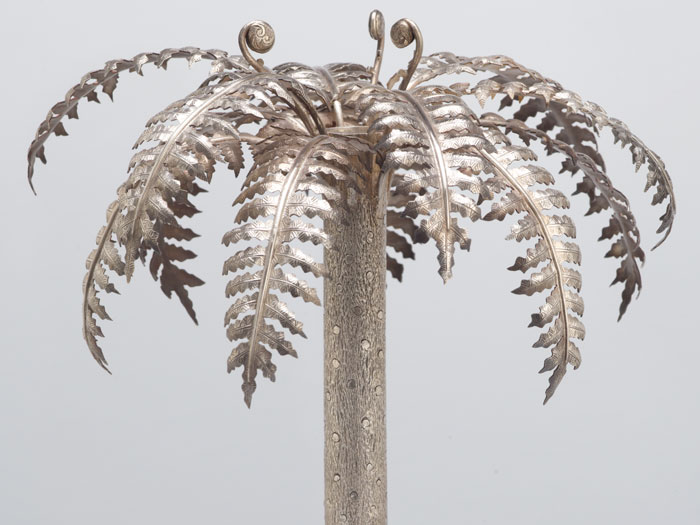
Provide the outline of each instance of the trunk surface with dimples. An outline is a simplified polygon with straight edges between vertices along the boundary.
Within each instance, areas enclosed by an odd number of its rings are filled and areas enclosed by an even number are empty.
[[[325,398],[324,405],[325,427],[325,525],[387,525],[385,393],[385,341],[386,233],[384,210],[380,211],[376,198],[355,194],[357,198],[343,220],[326,221],[324,227],[333,240],[334,249],[325,249],[324,257],[328,272],[324,285],[324,378]]]

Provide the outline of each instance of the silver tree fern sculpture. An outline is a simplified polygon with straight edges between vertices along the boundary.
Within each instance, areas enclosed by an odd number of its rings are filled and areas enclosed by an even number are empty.
[[[223,236],[223,244],[241,246],[224,264],[223,273],[232,275],[225,292],[233,301],[225,316],[228,338],[236,343],[228,359],[228,371],[242,368],[244,401],[250,406],[258,372],[274,382],[276,370],[271,353],[297,356],[286,332],[305,337],[302,326],[282,298],[287,294],[320,305],[318,293],[298,275],[305,273],[324,281],[325,524],[386,524],[385,351],[385,268],[400,281],[404,267],[397,257],[414,258],[413,243],[436,242],[440,276],[447,282],[453,271],[455,245],[469,250],[471,240],[463,219],[503,220],[515,214],[509,239],[533,242],[509,269],[525,275],[514,294],[546,293],[544,302],[529,324],[543,330],[534,346],[552,349],[541,371],[551,372],[544,402],[551,397],[571,364],[576,369],[582,360],[575,339],[583,340],[580,258],[574,222],[560,211],[570,207],[567,197],[554,187],[557,178],[540,166],[529,144],[541,143],[548,154],[561,156],[561,171],[580,177],[575,193],[585,194],[591,204],[587,214],[604,212],[611,216],[599,239],[612,243],[606,256],[620,259],[613,283],[622,284],[621,317],[641,285],[640,265],[644,260],[638,229],[627,198],[612,185],[597,147],[598,130],[610,127],[616,141],[631,150],[635,168],[648,167],[646,189],[655,188],[652,204],[666,204],[658,231],[662,243],[671,231],[676,208],[672,184],[662,161],[620,121],[555,82],[505,56],[464,57],[445,52],[422,57],[423,38],[415,23],[403,18],[391,27],[391,40],[400,48],[416,43],[411,63],[383,85],[378,81],[384,46],[384,19],[379,11],[370,14],[369,29],[378,46],[373,67],[339,62],[318,68],[289,62],[270,69],[250,52],[266,53],[274,45],[274,32],[268,24],[257,20],[244,26],[238,38],[242,56],[195,48],[169,49],[108,62],[104,68],[87,74],[49,111],[28,151],[30,185],[37,157],[45,163],[44,144],[50,135],[66,135],[63,118],[76,118],[79,100],[98,101],[98,89],[111,98],[120,72],[141,72],[146,63],[165,69],[171,59],[212,60],[211,74],[195,91],[156,114],[136,142],[126,182],[120,186],[88,259],[83,289],[83,333],[93,358],[105,369],[107,364],[96,338],[103,336],[97,320],[110,319],[98,296],[116,291],[109,272],[131,278],[137,258],[146,264],[168,298],[175,293],[193,321],[197,321],[188,289],[204,283],[179,265],[196,255],[179,244],[197,236],[180,221],[198,212],[191,200],[210,182],[217,162],[223,162],[238,175],[243,167],[243,144],[250,148],[254,162],[236,199],[236,226]],[[502,109],[513,106],[512,119],[492,112],[478,116],[472,108],[499,95]],[[461,75],[468,81],[446,86],[427,83],[443,75]],[[323,264],[301,250],[305,243],[323,246]]]

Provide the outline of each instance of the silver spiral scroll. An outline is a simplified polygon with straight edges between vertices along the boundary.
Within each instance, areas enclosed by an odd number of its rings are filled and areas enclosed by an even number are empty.
[[[399,88],[403,90],[407,89],[409,83],[421,59],[423,50],[423,36],[416,23],[409,19],[404,18],[396,22],[392,27],[390,33],[392,41],[397,48],[402,48],[406,47],[415,41],[416,47],[412,58],[407,68],[406,73]]]
[[[257,71],[261,72],[267,69],[261,59],[255,59],[250,52],[250,49],[258,53],[266,53],[272,48],[275,42],[275,36],[274,31],[271,26],[266,22],[257,20],[247,23],[241,30],[239,34],[239,45],[241,52],[244,57]]]

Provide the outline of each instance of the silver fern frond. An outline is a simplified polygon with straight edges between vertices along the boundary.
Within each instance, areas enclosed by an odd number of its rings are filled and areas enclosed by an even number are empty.
[[[97,318],[109,320],[110,318],[98,297],[98,288],[108,293],[119,293],[108,277],[107,270],[111,270],[118,275],[125,275],[125,264],[113,239],[112,228],[118,215],[116,211],[120,205],[118,199],[110,205],[107,211],[108,224],[99,230],[96,242],[98,247],[91,252],[86,261],[87,272],[83,281],[83,311],[82,316],[83,336],[93,357],[103,369],[109,372],[103,352],[97,342],[97,337],[104,337],[103,333],[97,322]]]
[[[544,145],[548,154],[558,153],[564,155],[566,159],[563,163],[573,173],[582,172],[582,180],[578,183],[574,194],[586,194],[589,198],[589,207],[586,216],[607,210],[611,213],[608,225],[603,228],[599,241],[614,239],[613,244],[605,256],[622,259],[617,269],[615,278],[611,284],[622,283],[623,288],[618,320],[624,315],[635,291],[639,294],[642,284],[640,265],[644,263],[645,255],[641,247],[640,234],[628,200],[620,191],[615,188],[609,178],[596,162],[584,153],[578,152],[567,143],[550,137],[547,133],[539,129],[531,128],[518,119],[506,119],[494,113],[488,113],[481,116],[479,120],[482,126],[493,128],[503,128],[506,132],[516,134],[527,146],[532,141],[539,141]]]
[[[464,189],[483,197],[485,189],[476,175],[482,171],[484,164],[480,157],[469,152],[470,147],[477,146],[481,149],[489,149],[490,145],[481,132],[472,112],[454,91],[440,87],[424,87],[411,91],[366,90],[364,94],[356,94],[358,108],[362,111],[360,120],[369,126],[368,132],[377,152],[384,158],[382,170],[401,171],[392,187],[395,193],[413,196],[404,206],[403,213],[412,219],[422,214],[429,217],[420,223],[420,230],[436,241],[438,248],[439,272],[445,282],[451,277],[455,243],[465,250],[471,245],[467,231],[458,225],[455,214],[475,220],[480,217],[480,211],[475,201],[458,191]]]
[[[475,96],[481,105],[497,95],[505,95],[500,109],[516,101],[528,100],[514,117],[524,121],[539,114],[544,115],[537,127],[546,132],[559,128],[556,138],[567,143],[580,153],[586,153],[605,172],[605,164],[597,149],[595,136],[600,128],[610,128],[616,143],[620,142],[622,147],[629,146],[636,171],[645,163],[648,169],[646,191],[652,187],[657,188],[652,200],[652,206],[668,200],[665,211],[659,219],[661,223],[657,230],[662,236],[652,249],[657,247],[666,240],[671,231],[676,211],[676,203],[671,180],[662,160],[635,135],[631,132],[625,123],[608,115],[603,108],[594,103],[585,101],[580,95],[565,89],[557,82],[548,78],[508,57],[500,55],[481,57],[462,57],[445,51],[423,58],[408,88],[413,88],[426,81],[444,75],[467,73],[473,75],[480,73],[496,73],[491,77],[481,80],[475,84],[460,83],[450,86],[457,92]]]
[[[273,96],[292,102],[285,87],[273,75],[246,72],[237,74],[229,73],[230,79],[226,82],[201,88],[190,96],[174,104],[151,119],[134,147],[153,141],[155,146],[138,152],[131,164],[131,173],[125,189],[133,203],[127,212],[125,222],[129,227],[120,236],[126,246],[126,277],[130,278],[138,249],[144,240],[148,244],[151,238],[157,238],[157,221],[161,224],[173,223],[173,217],[168,215],[168,208],[161,205],[162,198],[173,198],[170,187],[187,189],[197,178],[209,182],[217,160],[225,162],[237,173],[243,166],[243,155],[236,123],[231,121],[230,114],[238,116],[245,115],[261,120],[265,119],[265,111],[274,113],[276,106]]]
[[[255,378],[258,370],[274,382],[276,369],[269,349],[276,350],[282,355],[297,355],[290,342],[268,322],[274,320],[291,333],[304,336],[302,325],[283,302],[271,292],[275,290],[320,305],[318,295],[307,283],[281,268],[287,265],[318,276],[325,276],[325,267],[289,243],[295,240],[330,246],[325,233],[303,219],[318,217],[326,221],[338,218],[331,204],[340,199],[339,186],[353,173],[349,170],[358,163],[358,158],[369,155],[369,147],[358,140],[327,136],[287,135],[277,134],[253,146],[255,165],[246,179],[243,191],[234,202],[240,206],[235,222],[241,225],[224,234],[223,243],[227,245],[241,241],[258,241],[262,243],[239,251],[225,262],[223,273],[238,272],[252,266],[261,266],[260,270],[239,274],[227,284],[226,297],[241,295],[224,316],[230,341],[243,339],[232,351],[228,360],[228,372],[242,365],[244,400],[249,407],[256,387]],[[253,314],[239,317],[249,311]]]
[[[660,225],[655,232],[663,236],[651,249],[656,248],[665,241],[670,234],[676,212],[676,202],[671,179],[661,158],[632,133],[626,124],[618,119],[609,116],[602,107],[594,103],[586,101],[577,93],[561,88],[558,84],[547,81],[521,81],[516,83],[509,81],[501,75],[484,80],[473,87],[461,87],[461,93],[475,95],[482,105],[488,97],[504,94],[511,100],[537,100],[532,103],[528,102],[514,117],[524,120],[543,113],[543,117],[537,127],[544,131],[550,131],[557,127],[562,128],[555,137],[567,143],[579,152],[590,156],[603,171],[606,167],[596,148],[594,134],[603,128],[610,128],[616,143],[620,143],[623,148],[629,147],[636,172],[645,164],[648,170],[645,191],[655,186],[656,192],[652,199],[652,206],[667,201],[665,212],[659,217]],[[593,145],[585,145],[586,140]]]
[[[149,269],[153,278],[160,281],[162,291],[169,297],[174,292],[195,323],[197,319],[187,288],[202,285],[203,281],[175,264],[194,258],[194,253],[167,240],[188,241],[197,236],[192,230],[181,225],[179,219],[199,212],[189,199],[203,190],[195,181],[210,182],[216,162],[223,162],[237,174],[243,166],[243,157],[237,125],[241,115],[250,115],[259,120],[269,117],[277,105],[267,94],[262,101],[254,96],[268,88],[275,97],[285,97],[286,90],[268,75],[243,71],[235,74],[229,73],[229,81],[201,88],[189,96],[172,104],[151,118],[134,147],[148,146],[136,152],[129,163],[129,179],[118,189],[118,199],[109,207],[106,227],[100,231],[97,248],[88,259],[88,272],[84,284],[83,322],[85,338],[94,357],[104,367],[104,357],[94,338],[102,335],[94,316],[103,317],[95,285],[104,280],[102,263],[129,280],[133,274],[135,259],[140,258],[143,262],[151,252]],[[116,242],[126,247],[123,260],[116,247]],[[268,100],[272,107],[265,107]]]
[[[180,225],[177,219],[186,215],[190,216],[198,211],[187,199],[187,195],[196,195],[201,189],[196,184],[192,184],[189,192],[178,187],[173,178],[167,190],[154,196],[149,207],[149,213],[157,213],[157,217],[149,233],[148,242],[138,246],[138,255],[144,262],[149,249],[153,249],[150,270],[154,279],[160,279],[162,290],[169,298],[174,291],[193,320],[197,322],[192,303],[185,288],[204,284],[201,279],[176,266],[173,262],[189,260],[195,256],[193,252],[167,242],[166,239],[189,240],[197,236],[193,231]],[[127,263],[119,251],[117,244],[123,244],[128,226],[127,220],[128,210],[133,207],[133,198],[127,193],[125,184],[118,189],[118,198],[107,209],[107,224],[100,229],[97,238],[97,248],[90,253],[86,262],[87,272],[83,282],[83,334],[92,355],[101,366],[106,369],[106,360],[95,338],[104,336],[95,318],[110,319],[99,301],[98,288],[107,292],[116,292],[114,285],[108,280],[107,269],[121,276],[127,274]]]
[[[541,120],[537,123],[536,128],[551,137],[572,147],[577,153],[584,154],[594,160],[602,172],[606,170],[604,159],[599,151],[597,138],[598,130],[587,117],[580,114],[567,111],[566,107],[559,103],[551,101],[548,105],[543,98],[531,98],[515,111],[513,117],[525,123],[529,119],[533,118],[541,114]],[[507,94],[501,99],[500,110],[513,104],[514,98]],[[575,174],[577,168],[565,159],[562,163],[562,171],[570,171]],[[518,95],[513,91],[514,96]]]
[[[488,168],[495,176],[486,182],[495,193],[506,190],[506,194],[493,204],[489,213],[484,216],[484,220],[503,220],[508,214],[519,213],[525,214],[513,228],[509,237],[517,240],[539,238],[534,247],[528,249],[525,257],[518,257],[509,270],[526,272],[534,270],[512,293],[529,295],[551,289],[545,303],[533,317],[530,325],[543,328],[552,323],[548,330],[535,342],[534,347],[552,347],[552,356],[546,359],[541,372],[552,371],[545,397],[545,403],[551,398],[566,372],[567,363],[577,368],[581,363],[580,351],[571,339],[583,339],[585,330],[579,318],[583,313],[583,301],[578,294],[581,287],[581,277],[580,272],[564,264],[580,265],[581,257],[579,247],[564,238],[575,238],[575,227],[569,217],[545,214],[545,210],[569,208],[568,199],[560,192],[552,188],[532,189],[536,185],[548,186],[554,183],[554,179],[549,172],[535,165],[521,163],[536,160],[534,153],[529,148],[505,145],[493,153],[475,149],[489,164]]]
[[[44,145],[52,133],[58,136],[68,135],[63,124],[63,118],[78,119],[77,105],[83,99],[100,103],[97,91],[99,87],[111,99],[116,88],[119,74],[125,71],[134,72],[142,76],[142,67],[152,63],[158,68],[166,69],[169,61],[175,58],[185,58],[190,66],[203,59],[216,61],[227,57],[227,52],[215,49],[205,50],[193,47],[187,47],[178,49],[172,48],[165,49],[157,53],[140,53],[129,60],[125,59],[117,59],[106,62],[104,68],[92,71],[83,76],[80,82],[68,90],[63,100],[55,104],[49,111],[46,118],[39,126],[34,139],[30,145],[28,152],[28,178],[30,185],[34,191],[33,181],[34,167],[37,158],[46,164]],[[244,67],[241,62],[238,67]]]

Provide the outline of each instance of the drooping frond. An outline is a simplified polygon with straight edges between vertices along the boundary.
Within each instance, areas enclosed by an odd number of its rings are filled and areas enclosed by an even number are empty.
[[[45,119],[38,128],[36,135],[29,148],[28,155],[28,180],[34,190],[32,181],[35,162],[38,157],[45,164],[44,144],[51,134],[62,136],[68,135],[62,122],[64,118],[78,119],[77,105],[83,99],[90,101],[99,102],[98,88],[111,99],[116,88],[119,74],[124,71],[135,72],[142,76],[142,67],[151,63],[159,68],[166,69],[169,61],[175,58],[185,58],[190,66],[203,59],[216,60],[227,57],[227,52],[219,50],[204,50],[193,47],[187,47],[178,49],[170,48],[157,53],[141,53],[129,60],[123,59],[110,60],[106,63],[104,68],[90,72],[83,76],[80,82],[68,90],[63,100],[55,104],[49,111]],[[248,69],[241,60],[235,61],[232,56],[231,65],[238,63],[238,69]]]
[[[488,113],[479,118],[482,126],[501,128],[517,135],[528,145],[532,141],[540,141],[545,147],[548,154],[559,153],[566,157],[564,164],[569,165],[571,173],[582,172],[582,180],[578,184],[575,192],[589,196],[589,208],[586,215],[608,210],[610,214],[610,221],[603,230],[599,240],[614,240],[605,257],[621,258],[621,262],[612,284],[623,283],[623,288],[618,320],[623,316],[635,291],[640,292],[642,284],[639,265],[645,261],[645,255],[640,244],[640,234],[628,200],[621,192],[614,187],[608,177],[590,157],[573,149],[570,145],[559,140],[551,138],[546,132],[529,127],[518,119],[506,119],[494,113]]]
[[[605,166],[602,158],[598,153],[595,136],[601,128],[611,128],[615,142],[630,149],[636,171],[645,163],[648,169],[646,191],[653,186],[657,190],[652,200],[652,206],[668,200],[657,233],[664,234],[653,248],[658,247],[670,234],[676,210],[675,198],[671,180],[662,160],[651,150],[621,121],[611,117],[597,104],[585,101],[577,94],[564,88],[558,83],[520,64],[508,57],[499,55],[482,57],[462,57],[446,51],[421,59],[421,65],[416,71],[409,86],[413,88],[426,81],[442,75],[465,73],[474,75],[478,73],[495,73],[491,77],[481,80],[472,86],[468,83],[453,84],[452,88],[464,94],[474,95],[482,106],[490,98],[500,95],[505,95],[500,107],[508,106],[515,100],[528,100],[514,117],[524,120],[542,114],[542,118],[537,127],[543,131],[549,132],[558,129],[556,138],[572,146],[577,152],[587,154],[605,172]],[[404,72],[399,72],[388,84],[396,82]]]
[[[495,74],[472,85],[468,82],[455,84],[451,87],[460,93],[474,95],[482,107],[491,98],[495,96],[494,88],[506,94],[502,97],[500,109],[511,105],[514,100],[522,100],[522,91],[536,84],[541,87],[535,90],[536,94],[542,93],[542,97],[532,98],[518,110],[514,117],[524,121],[538,112],[547,112],[538,126],[539,131],[550,132],[555,128],[559,129],[555,138],[573,147],[579,153],[584,153],[590,157],[605,171],[604,161],[598,151],[595,128],[589,129],[590,121],[584,116],[569,112],[560,103],[547,101],[546,94],[551,90],[561,90],[562,86],[557,82],[542,75],[538,72],[528,68],[505,56],[461,57],[448,52],[441,52],[422,59],[422,66],[414,77],[412,84],[414,86],[438,76],[465,73],[476,75],[480,73],[491,73]],[[576,170],[566,160],[563,165],[564,170]]]
[[[551,356],[545,360],[541,372],[552,371],[545,397],[545,403],[553,394],[565,373],[567,364],[571,364],[576,368],[581,364],[580,351],[571,339],[583,339],[585,330],[579,318],[583,313],[583,302],[578,293],[581,287],[581,274],[568,264],[580,264],[581,256],[578,246],[564,238],[575,238],[575,228],[569,216],[544,213],[553,208],[568,208],[569,204],[567,198],[557,190],[550,188],[537,189],[532,187],[538,185],[549,186],[555,181],[549,172],[537,166],[529,164],[511,165],[516,162],[537,160],[534,154],[529,148],[507,145],[500,147],[495,154],[480,150],[494,176],[486,182],[495,193],[505,190],[506,194],[493,204],[490,212],[485,216],[484,220],[502,220],[508,215],[515,213],[525,214],[513,227],[509,236],[517,241],[539,238],[535,246],[528,249],[525,257],[518,257],[510,270],[518,270],[524,273],[534,270],[513,293],[529,295],[551,289],[544,305],[532,317],[530,325],[543,328],[552,323],[547,331],[541,334],[534,347],[552,347]]]
[[[514,118],[524,122],[540,114],[542,118],[535,128],[555,139],[568,145],[578,153],[586,155],[593,160],[602,171],[606,171],[605,162],[598,149],[597,135],[598,130],[586,116],[568,111],[565,106],[552,100],[548,105],[545,98],[532,98],[522,105],[514,114]],[[574,173],[579,169],[564,159],[561,171],[569,171]],[[514,99],[509,95],[505,95],[501,101],[501,109],[511,105]]]
[[[112,229],[118,216],[115,212],[120,206],[120,202],[116,199],[109,207],[107,211],[107,226],[101,228],[97,236],[97,248],[92,251],[86,261],[87,272],[83,281],[83,336],[93,357],[101,367],[108,371],[107,362],[102,351],[97,342],[97,337],[104,337],[103,333],[97,322],[96,316],[103,320],[110,318],[98,297],[98,288],[108,293],[119,293],[107,275],[107,269],[114,271],[117,275],[124,275],[125,269],[125,263],[120,255],[112,234]]]
[[[656,192],[652,199],[652,206],[666,202],[666,208],[660,219],[661,223],[656,232],[663,235],[652,249],[657,247],[666,240],[671,231],[676,211],[676,202],[671,179],[662,160],[635,135],[631,131],[625,123],[608,115],[603,108],[596,104],[584,100],[577,93],[564,89],[558,84],[548,80],[542,80],[537,76],[528,77],[524,76],[517,81],[502,72],[495,76],[481,81],[474,86],[463,85],[453,87],[463,93],[476,96],[482,106],[489,97],[494,97],[498,94],[506,94],[506,101],[527,99],[529,101],[513,116],[523,121],[541,114],[542,119],[537,126],[540,130],[548,132],[559,128],[555,138],[572,146],[577,152],[586,154],[604,171],[605,165],[596,148],[595,134],[602,128],[610,128],[615,142],[619,142],[623,148],[629,146],[636,172],[645,164],[648,170],[645,191],[655,186]]]
[[[304,336],[301,324],[273,290],[320,305],[319,297],[310,285],[282,268],[287,265],[318,277],[326,275],[324,267],[291,243],[296,241],[329,246],[329,239],[324,232],[303,218],[319,217],[323,220],[337,218],[333,207],[342,206],[340,191],[333,182],[351,177],[353,168],[369,153],[369,147],[357,140],[321,135],[317,136],[276,134],[253,146],[255,164],[244,184],[244,189],[233,204],[242,204],[235,220],[240,225],[224,235],[223,241],[225,245],[242,241],[251,241],[259,244],[242,249],[225,262],[223,273],[240,272],[226,286],[226,297],[239,296],[226,314],[227,336],[232,341],[243,339],[232,351],[228,360],[228,372],[243,365],[243,390],[246,403],[249,407],[256,387],[255,378],[258,370],[274,382],[276,367],[272,362],[270,350],[277,350],[280,355],[297,355],[283,331],[277,331],[269,321],[276,321],[291,333]],[[262,267],[257,271],[240,273],[250,267]]]
[[[232,72],[228,81],[201,88],[185,98],[172,104],[149,120],[145,130],[134,145],[141,150],[135,153],[129,165],[129,179],[118,189],[118,198],[109,208],[106,227],[101,230],[97,241],[98,247],[88,258],[88,272],[84,284],[84,333],[94,357],[104,366],[104,358],[94,339],[101,334],[94,315],[106,319],[96,297],[96,285],[110,292],[103,265],[130,279],[136,257],[144,261],[151,252],[149,268],[154,279],[160,280],[162,291],[169,297],[175,293],[195,323],[196,317],[187,288],[200,285],[204,282],[175,264],[195,257],[194,253],[171,242],[192,240],[197,235],[178,221],[183,217],[190,217],[198,211],[189,199],[203,190],[195,181],[210,182],[216,162],[224,162],[237,174],[243,166],[243,156],[236,120],[242,115],[250,115],[259,120],[272,118],[278,104],[270,97],[285,98],[285,87],[269,75],[241,71],[235,79]],[[116,247],[117,242],[125,247],[125,256],[121,258]]]
[[[189,188],[195,178],[209,182],[217,160],[225,162],[237,173],[242,168],[243,160],[239,134],[232,119],[244,115],[263,120],[266,112],[274,112],[276,107],[273,96],[292,103],[285,86],[272,75],[247,73],[230,74],[227,82],[203,87],[187,98],[177,102],[151,119],[135,146],[154,141],[155,146],[139,151],[132,160],[130,177],[126,190],[133,202],[127,214],[128,231],[122,234],[126,249],[126,274],[129,279],[139,247],[144,240],[148,244],[151,238],[157,236],[157,225],[172,222],[172,217],[159,217],[159,199],[170,197],[168,188],[173,182],[179,187]]]
[[[476,175],[484,168],[482,159],[468,150],[473,146],[489,150],[490,145],[483,136],[472,112],[456,94],[447,88],[435,87],[424,87],[409,92],[375,89],[362,91],[353,94],[362,113],[360,119],[369,126],[368,134],[379,154],[384,157],[383,170],[401,171],[394,176],[393,193],[411,196],[402,212],[413,219],[422,214],[429,217],[420,223],[420,231],[437,242],[438,250],[439,272],[445,282],[451,276],[455,243],[468,250],[470,243],[467,231],[459,225],[455,214],[475,220],[480,217],[480,210],[474,201],[458,190],[467,190],[483,198],[486,189]]]

